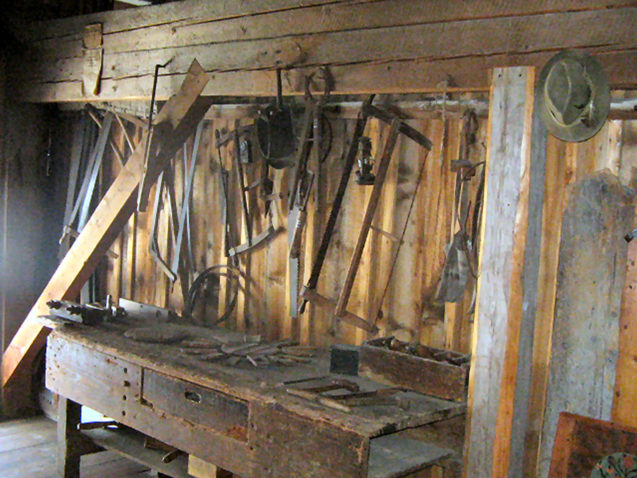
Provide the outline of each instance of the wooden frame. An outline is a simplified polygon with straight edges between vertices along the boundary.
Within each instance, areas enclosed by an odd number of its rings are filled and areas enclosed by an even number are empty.
[[[548,478],[560,478],[589,476],[594,466],[601,458],[614,453],[622,452],[637,455],[637,428],[625,426],[607,421],[599,420],[570,413],[562,412],[559,417]]]

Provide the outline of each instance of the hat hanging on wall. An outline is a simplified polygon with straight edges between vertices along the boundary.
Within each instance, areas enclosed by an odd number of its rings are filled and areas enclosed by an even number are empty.
[[[610,107],[610,90],[607,77],[599,64],[593,57],[577,51],[564,50],[550,59],[541,71],[536,91],[540,112],[549,132],[558,138],[570,142],[582,142],[594,136],[602,127],[608,115]]]

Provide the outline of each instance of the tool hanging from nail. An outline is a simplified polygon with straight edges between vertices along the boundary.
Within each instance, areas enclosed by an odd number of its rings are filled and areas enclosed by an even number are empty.
[[[290,242],[290,258],[297,259],[300,257],[301,244],[303,231],[307,220],[307,206],[315,177],[314,173],[309,170],[305,176],[305,181],[302,181],[298,196],[301,203],[298,207],[296,218],[292,232],[292,238]]]
[[[253,249],[265,243],[273,237],[278,230],[274,223],[269,205],[271,199],[272,183],[267,174],[267,166],[262,166],[263,170],[261,179],[254,184],[246,184],[246,172],[244,166],[258,166],[251,160],[247,163],[243,162],[240,144],[244,141],[250,143],[254,129],[253,125],[240,126],[237,120],[233,131],[222,133],[219,129],[215,132],[218,155],[221,159],[221,148],[233,143],[233,167],[239,183],[239,193],[242,207],[243,223],[246,228],[247,242],[238,245],[237,234],[228,211],[228,203],[230,199],[230,189],[228,179],[228,173],[219,160],[222,177],[222,184],[225,201],[226,245],[226,257],[236,257]],[[264,231],[253,237],[253,215],[249,209],[247,193],[252,189],[260,186],[262,190],[261,196],[266,205],[265,211],[268,219],[268,226]]]
[[[373,185],[375,181],[375,176],[372,171],[375,161],[371,153],[372,147],[371,138],[364,136],[359,139],[358,165],[359,169],[355,172],[356,178],[356,183],[360,185]]]
[[[162,171],[157,181],[154,204],[153,206],[151,228],[149,234],[149,252],[154,261],[158,264],[161,270],[167,275],[171,282],[175,281],[177,276],[177,272],[172,270],[167,261],[162,257],[159,245],[158,236],[159,216],[162,209],[162,198],[163,192],[168,189],[164,177],[166,171]],[[173,237],[173,248],[174,246],[174,235]],[[174,213],[172,210],[171,215]]]
[[[334,308],[334,318],[343,321],[372,333],[376,333],[378,329],[375,324],[346,310],[354,281],[366,241],[380,197],[382,187],[396,141],[399,133],[404,135],[413,140],[429,152],[432,146],[431,141],[422,134],[389,112],[372,105],[373,95],[364,102],[358,118],[340,181],[328,220],[307,285],[303,289],[303,301],[298,312],[303,313],[307,301],[311,300],[327,306],[331,304]],[[374,182],[374,189],[371,194],[356,245],[341,292],[336,302],[317,293],[316,289],[329,244],[333,235],[336,223],[359,148],[359,141],[363,134],[369,117],[374,117],[385,123],[391,124],[390,133],[385,143]]]
[[[149,163],[151,155],[154,153],[153,148],[154,125],[153,121],[159,70],[166,67],[172,62],[172,58],[163,64],[156,64],[154,70],[153,82],[151,98],[144,149],[144,173],[138,189],[137,209],[141,212],[145,211],[147,206],[149,192],[152,185],[148,184],[147,178],[149,169],[154,166]]]
[[[282,169],[293,165],[293,154],[296,148],[293,130],[293,122],[291,109],[283,103],[281,72],[281,68],[276,69],[277,87],[277,94],[275,102],[265,108],[259,116],[255,124],[260,152],[270,166],[276,169]]]
[[[204,124],[202,120],[197,127],[193,143],[193,150],[190,165],[186,162],[187,149],[184,147],[184,189],[181,210],[178,216],[174,190],[174,177],[170,165],[160,173],[157,183],[153,208],[149,245],[149,252],[152,258],[156,261],[160,268],[167,276],[171,282],[175,282],[178,276],[181,278],[183,291],[187,290],[189,285],[189,266],[192,266],[192,261],[188,255],[182,255],[182,247],[184,236],[188,240],[190,235],[188,218],[190,211],[189,201],[191,196],[198,151]],[[162,198],[165,193],[169,198],[169,226],[171,231],[173,256],[170,263],[162,257],[160,249],[158,236],[159,218],[163,203]],[[192,249],[188,248],[189,254]]]
[[[319,72],[320,79],[324,82],[323,93],[320,99],[315,98],[311,91],[311,87],[315,73],[310,74],[305,81],[305,109],[300,139],[300,146],[297,152],[296,166],[293,179],[288,213],[289,273],[289,309],[292,318],[296,318],[298,314],[298,300],[300,289],[300,264],[301,246],[303,234],[307,220],[307,207],[312,191],[315,180],[320,178],[321,165],[329,155],[332,141],[332,131],[330,122],[323,113],[323,108],[330,96],[333,86],[333,79],[328,69],[322,68]],[[308,166],[312,150],[316,156],[316,172],[309,171]]]
[[[190,231],[188,222],[190,211],[190,198],[191,198],[200,142],[204,126],[204,121],[202,120],[197,127],[193,143],[193,146],[189,168],[187,170],[186,157],[184,153],[184,173],[185,183],[181,210],[179,214],[178,227],[176,240],[174,248],[171,268],[173,272],[178,271],[182,250],[182,245],[185,234],[187,240],[190,240]],[[191,257],[185,256],[183,263],[187,264]],[[189,284],[181,284],[186,290]],[[190,253],[191,249],[189,244],[188,252]]]
[[[477,116],[473,110],[467,110],[463,115],[463,120],[461,137],[460,158],[451,162],[451,170],[456,172],[454,210],[454,222],[459,228],[445,248],[445,263],[434,299],[436,303],[451,302],[455,303],[461,301],[468,283],[469,275],[477,279],[477,256],[475,244],[482,196],[484,174],[482,174],[473,203],[474,213],[473,229],[471,233],[467,230],[468,222],[471,212],[472,202],[469,198],[468,183],[475,176],[477,168],[484,165],[484,162],[474,163],[470,160],[471,149],[476,142],[476,136],[478,128]]]
[[[221,220],[224,225],[224,242],[225,256],[230,257],[229,251],[238,241],[237,237],[238,235],[230,213],[229,173],[223,164],[221,149],[222,145],[221,141],[222,137],[221,132],[217,129],[215,132],[215,144],[217,151],[218,172],[220,176],[221,190],[221,198],[222,205],[221,209],[222,215]],[[233,256],[231,263],[236,266],[238,262],[237,258]]]

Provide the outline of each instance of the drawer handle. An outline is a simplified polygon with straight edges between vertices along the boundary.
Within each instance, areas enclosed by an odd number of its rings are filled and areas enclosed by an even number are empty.
[[[195,392],[189,391],[185,391],[184,397],[188,400],[197,403],[201,403],[202,398],[200,394]]]

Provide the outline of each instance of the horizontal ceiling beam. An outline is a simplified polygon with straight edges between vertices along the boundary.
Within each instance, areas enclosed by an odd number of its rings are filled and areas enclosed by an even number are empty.
[[[158,99],[167,98],[179,86],[193,57],[197,57],[212,79],[203,94],[211,96],[272,96],[276,90],[275,68],[284,68],[283,94],[298,95],[304,92],[305,78],[323,67],[328,67],[335,81],[334,93],[347,94],[427,92],[442,90],[487,91],[490,70],[497,67],[523,65],[541,66],[557,51],[566,48],[585,50],[600,60],[615,88],[637,88],[637,37],[632,33],[637,22],[637,7],[628,0],[566,0],[560,3],[541,0],[484,3],[477,0],[453,0],[443,3],[436,0],[247,0],[243,2],[189,0],[182,2],[103,13],[30,25],[16,33],[25,46],[14,66],[20,99],[38,102],[149,100],[155,65],[170,62],[158,78]],[[95,97],[82,90],[82,76],[88,62],[83,43],[84,28],[92,23],[102,23],[102,62],[100,93]]]

